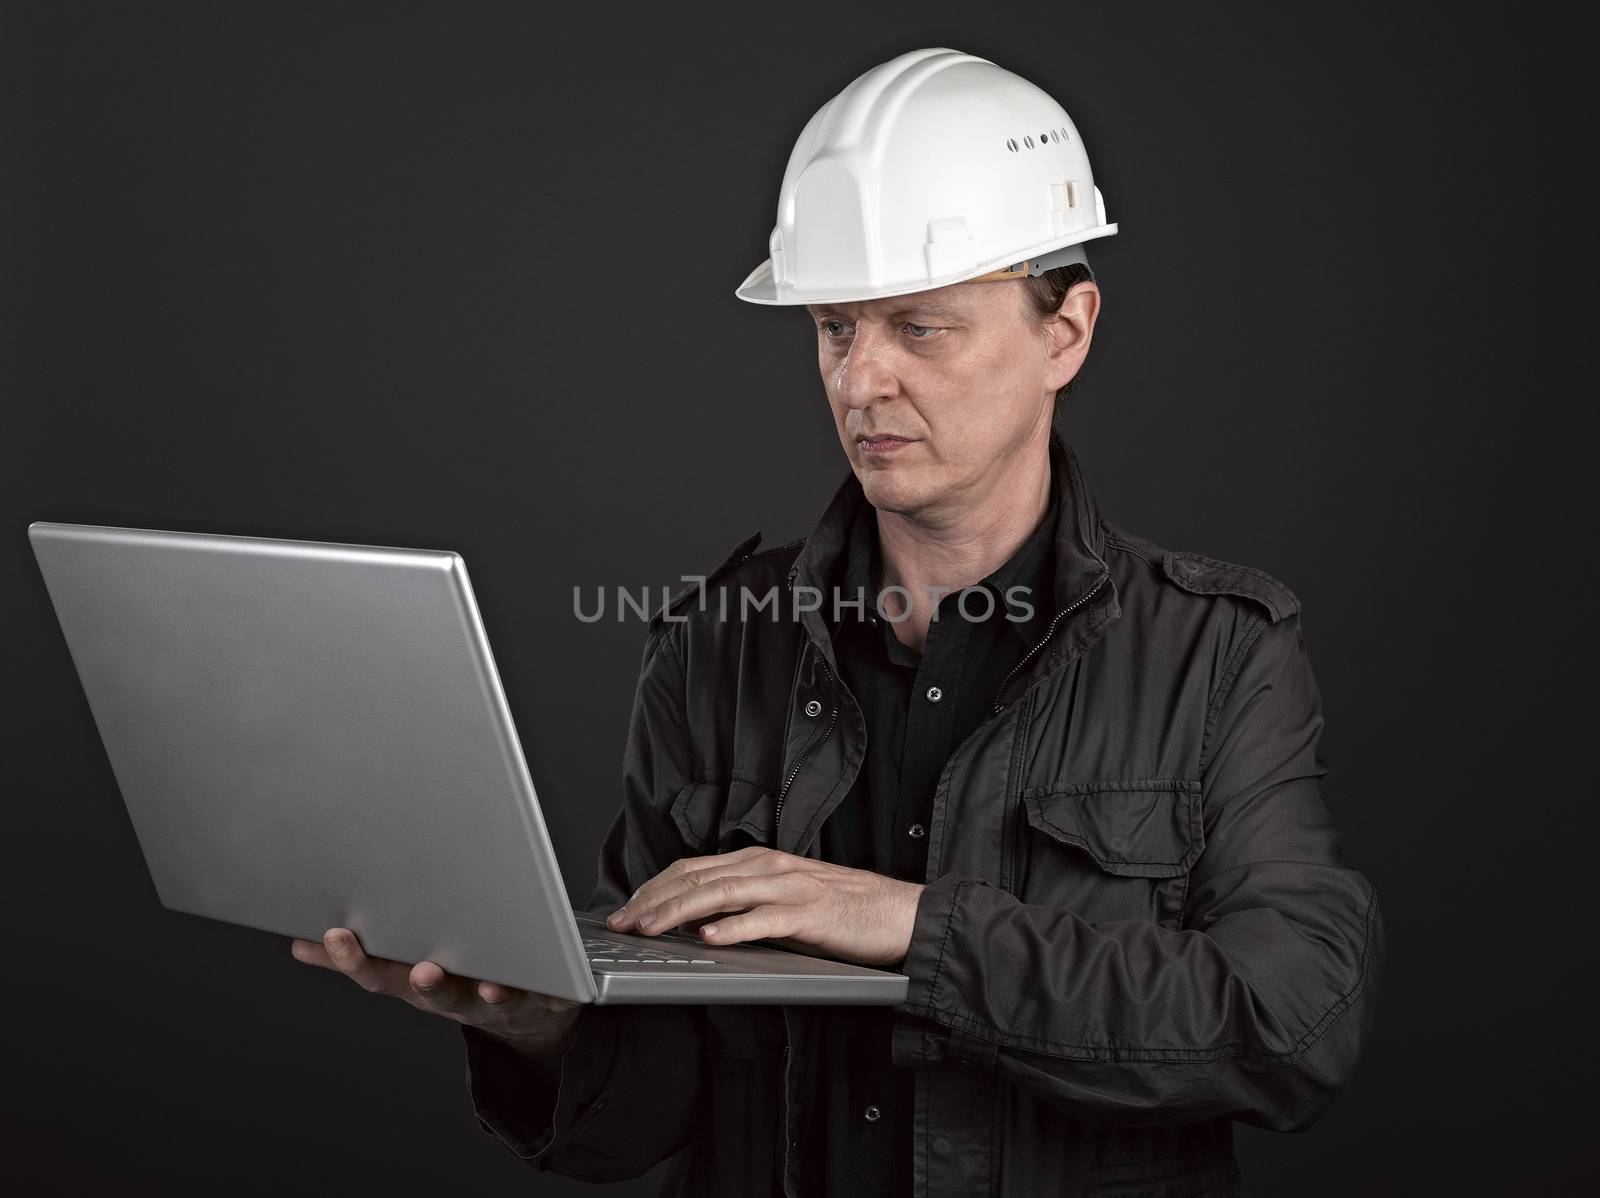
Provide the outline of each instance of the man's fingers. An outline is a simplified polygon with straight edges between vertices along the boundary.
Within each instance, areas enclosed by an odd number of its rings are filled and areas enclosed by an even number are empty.
[[[777,939],[792,934],[795,930],[795,913],[793,909],[775,904],[762,904],[744,913],[725,916],[703,926],[700,930],[703,939],[708,943],[720,945],[738,943],[762,939]]]
[[[477,984],[476,993],[481,1000],[492,1008],[500,1009],[511,1005],[515,1000],[516,992],[505,986],[493,982],[481,981]]]
[[[491,1027],[522,1023],[532,1014],[556,1013],[581,1005],[565,999],[451,974],[431,960],[411,966],[366,955],[349,929],[330,929],[321,943],[296,938],[291,943],[291,954],[299,961],[346,974],[370,992],[397,997],[426,1012],[454,1018],[460,1022]]]
[[[408,967],[399,963],[369,956],[362,950],[354,933],[348,929],[337,928],[328,930],[324,937],[323,944],[335,968],[350,977],[364,989],[371,993],[404,997],[409,989]]]
[[[483,1022],[490,1024],[501,1022],[512,1016],[525,1014],[529,1010],[537,1011],[547,1009],[542,1002],[546,997],[532,992],[487,981],[478,981],[474,988],[475,997],[482,1006],[485,1017]]]
[[[787,880],[781,875],[750,876],[733,875],[706,882],[685,893],[661,903],[640,922],[640,929],[650,935],[666,932],[686,921],[724,912],[738,911],[762,903],[779,902],[790,895]]]
[[[789,854],[768,849],[764,846],[752,846],[737,852],[710,857],[682,859],[640,887],[624,906],[607,919],[609,926],[620,932],[640,927],[638,919],[671,899],[724,877],[765,875],[790,870],[799,859]],[[652,925],[648,930],[652,934],[663,929]]]
[[[665,885],[654,894],[630,906],[631,915],[629,922],[635,929],[646,934],[657,934],[674,926],[662,922],[662,912],[668,905],[689,895],[710,890],[717,894],[726,894],[728,886],[740,879],[759,875],[754,870],[760,863],[751,861],[734,865],[700,870],[685,874],[673,884]],[[706,912],[721,911],[723,907],[714,907]]]
[[[699,857],[681,858],[639,887],[625,905],[628,910],[646,909],[641,904],[653,905],[657,894],[664,888],[673,886],[686,876],[696,874],[705,870],[748,865],[768,857],[776,858],[789,856],[759,845],[753,845],[730,853]]]
[[[471,1018],[464,1020],[489,1031],[521,1030],[542,1025],[546,1018],[582,1005],[570,1000],[480,980],[473,989],[478,1001]]]
[[[477,996],[472,981],[449,974],[434,962],[424,961],[416,964],[409,970],[407,979],[414,1003],[435,1014],[465,1015],[477,1006]]]
[[[291,941],[291,953],[297,961],[331,970],[337,970],[325,947],[319,942],[296,938]]]

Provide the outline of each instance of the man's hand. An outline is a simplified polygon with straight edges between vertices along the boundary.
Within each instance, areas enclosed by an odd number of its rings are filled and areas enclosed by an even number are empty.
[[[525,1055],[537,1059],[557,1058],[576,1035],[580,1004],[560,998],[448,974],[434,962],[424,961],[412,966],[366,955],[350,929],[334,928],[325,933],[322,943],[294,938],[290,950],[296,960],[345,974],[368,992],[398,998],[420,1010],[476,1027],[506,1041]]]
[[[698,927],[700,937],[708,944],[723,945],[768,938],[793,947],[813,948],[829,956],[875,967],[894,967],[902,961],[908,950],[922,885],[754,845],[731,853],[679,860],[640,887],[622,908],[607,918],[612,930],[654,935],[705,917],[730,913]]]

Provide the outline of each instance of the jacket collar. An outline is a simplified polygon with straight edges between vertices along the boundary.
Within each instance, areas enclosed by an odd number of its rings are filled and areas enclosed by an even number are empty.
[[[1056,527],[1052,547],[1052,617],[1077,608],[1102,583],[1114,594],[1104,557],[1104,531],[1095,501],[1086,484],[1072,448],[1052,428],[1048,449],[1056,483]],[[827,595],[831,579],[842,578],[852,523],[866,501],[863,489],[852,471],[846,475],[792,564],[788,577],[790,588],[807,587],[817,594]],[[837,666],[824,610],[807,610],[815,605],[806,603],[800,618],[809,636],[836,674]]]

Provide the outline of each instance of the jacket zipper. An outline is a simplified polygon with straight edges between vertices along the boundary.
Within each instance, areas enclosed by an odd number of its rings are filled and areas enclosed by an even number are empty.
[[[1082,606],[1099,591],[1109,577],[1108,573],[1100,576],[1093,586],[1070,605],[1056,613],[1042,638],[1031,647],[1015,665],[1005,678],[996,695],[996,699],[990,713],[991,717],[1002,711],[1002,704],[998,701],[1017,674],[1043,647],[1051,638],[1058,624],[1063,618]]]
[[[775,800],[773,843],[776,848],[782,811],[787,793],[804,764],[809,758],[828,738],[836,721],[839,706],[835,702],[831,704],[828,721],[821,734],[815,737],[804,749],[789,772]],[[831,677],[832,673],[825,659],[818,659],[825,673]]]

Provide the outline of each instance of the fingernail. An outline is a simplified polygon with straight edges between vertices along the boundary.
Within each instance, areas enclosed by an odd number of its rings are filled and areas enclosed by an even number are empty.
[[[640,918],[639,925],[642,928],[648,928],[656,921],[656,915],[652,912],[647,914]]]
[[[607,917],[608,923],[615,924],[621,922],[627,907],[623,907],[615,911]]]
[[[702,933],[707,936],[712,936],[718,932],[718,927],[714,924],[706,924],[701,929]]]

